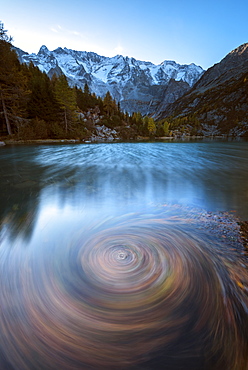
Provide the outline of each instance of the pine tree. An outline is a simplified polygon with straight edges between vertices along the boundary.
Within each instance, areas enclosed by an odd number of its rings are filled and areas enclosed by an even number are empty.
[[[164,134],[165,136],[169,136],[169,132],[170,124],[168,121],[165,121],[163,125]]]
[[[39,69],[32,64],[29,64],[29,87],[31,92],[29,98],[27,110],[29,118],[38,118],[45,121],[49,123],[56,121],[59,113],[59,107],[58,103],[55,98],[53,90],[51,81],[45,72],[42,73]]]
[[[7,131],[10,136],[12,133],[11,126],[9,120],[8,114],[5,102],[5,96],[4,86],[2,85],[6,85],[6,72],[5,70],[6,66],[4,58],[5,56],[5,51],[8,56],[10,49],[9,41],[10,43],[12,39],[11,36],[7,36],[7,30],[4,29],[4,25],[0,20],[0,97],[1,99],[3,112],[7,128]],[[13,58],[13,54],[12,52],[12,56]]]
[[[4,29],[4,23],[3,25],[2,21],[0,21],[0,40],[11,43],[13,39],[12,36],[7,35],[7,33],[8,31]]]
[[[149,134],[150,136],[154,136],[154,135],[156,131],[156,126],[153,118],[150,117],[148,120],[148,128]]]
[[[144,122],[142,116],[140,112],[134,112],[132,115],[132,122],[136,125],[138,132],[139,135],[144,135]]]
[[[85,83],[84,88],[84,94],[89,95],[90,93],[89,87],[87,83]]]
[[[114,103],[111,95],[109,91],[108,90],[103,100],[103,104],[104,112],[106,113],[107,117],[110,117],[113,112]]]
[[[69,87],[67,80],[64,74],[55,79],[55,96],[59,105],[63,111],[64,115],[65,131],[68,132],[68,127],[71,121],[73,121],[74,115],[76,108],[76,97],[75,90]]]
[[[16,53],[12,50],[11,45],[7,40],[12,39],[6,35],[5,30],[3,30],[3,26],[1,22],[0,29],[0,96],[4,119],[6,124],[8,134],[11,135],[12,133],[12,129],[11,124],[15,123],[17,116],[21,117],[25,116],[25,111],[26,107],[27,99],[29,92],[27,85],[26,67],[21,65],[18,60]]]

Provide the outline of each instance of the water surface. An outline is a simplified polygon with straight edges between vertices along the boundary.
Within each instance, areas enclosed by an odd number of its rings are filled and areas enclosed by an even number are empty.
[[[215,370],[224,368],[247,370],[248,356],[248,307],[247,294],[248,288],[247,261],[238,238],[238,226],[232,218],[218,212],[230,212],[243,220],[248,220],[248,142],[222,142],[210,141],[206,142],[140,143],[114,143],[110,144],[11,146],[0,148],[0,195],[1,199],[0,218],[0,302],[1,306],[0,321],[0,367],[5,370],[14,369],[165,369]]]
[[[32,208],[36,212],[40,212],[47,207],[59,208],[62,212],[67,206],[75,211],[96,208],[103,211],[131,207],[143,207],[152,203],[175,203],[201,207],[211,211],[234,211],[244,219],[248,219],[248,178],[247,174],[248,164],[248,142],[211,142],[159,143],[123,143],[78,145],[16,146],[1,148],[0,159],[1,178],[0,183],[2,212],[12,208]]]

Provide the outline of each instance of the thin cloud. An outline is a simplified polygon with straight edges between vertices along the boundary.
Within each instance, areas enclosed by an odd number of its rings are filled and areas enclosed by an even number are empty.
[[[80,32],[76,30],[73,30],[67,29],[59,25],[58,25],[51,27],[50,30],[55,33],[59,34],[63,33],[63,37],[65,37],[71,35],[77,36],[83,38],[87,37],[86,36]]]
[[[82,37],[83,36],[80,32],[76,31],[68,31],[69,33],[74,35]]]

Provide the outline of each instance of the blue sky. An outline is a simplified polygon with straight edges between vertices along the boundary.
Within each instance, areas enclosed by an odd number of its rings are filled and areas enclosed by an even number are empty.
[[[14,45],[29,53],[33,52],[37,53],[41,45],[46,45],[51,51],[60,46],[84,51],[92,51],[105,56],[112,56],[119,54],[158,64],[165,60],[174,60],[181,64],[187,64],[194,63],[206,69],[219,62],[225,55],[238,46],[248,41],[248,0],[242,0],[201,0],[197,1],[193,0],[152,0],[90,0],[86,1],[82,0],[45,0],[41,1],[19,0],[12,0],[1,4],[0,19],[9,33],[14,39]]]

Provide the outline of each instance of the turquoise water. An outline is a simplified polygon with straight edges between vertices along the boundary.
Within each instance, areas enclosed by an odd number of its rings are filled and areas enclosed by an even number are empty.
[[[124,143],[77,145],[15,146],[0,148],[0,177],[1,205],[0,216],[4,217],[8,212],[33,213],[35,219],[44,212],[56,209],[63,213],[69,208],[71,212],[94,211],[112,213],[121,209],[125,212],[128,208],[140,209],[152,204],[175,203],[203,208],[209,211],[235,211],[238,216],[244,219],[248,219],[248,142],[211,142],[161,143]]]

